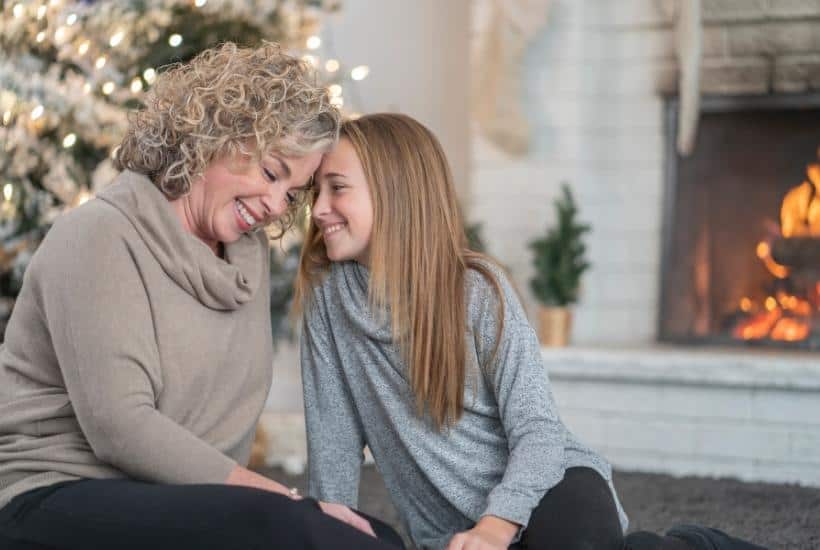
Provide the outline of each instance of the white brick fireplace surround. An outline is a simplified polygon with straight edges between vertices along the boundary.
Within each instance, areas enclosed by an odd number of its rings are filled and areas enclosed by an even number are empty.
[[[601,450],[621,469],[730,477],[820,486],[820,354],[806,353],[683,349],[656,345],[664,174],[663,94],[675,92],[678,84],[674,28],[679,5],[678,0],[552,0],[546,24],[524,58],[523,102],[533,129],[532,150],[524,157],[508,156],[474,130],[472,145],[472,177],[467,210],[472,221],[480,221],[489,250],[509,268],[529,307],[535,306],[527,287],[532,271],[528,242],[553,220],[552,203],[562,181],[572,184],[583,219],[594,226],[587,243],[593,269],[586,275],[575,319],[572,348],[543,353],[564,420],[580,437]],[[820,91],[820,0],[703,0],[702,93],[716,95],[812,92]],[[491,21],[489,0],[474,0],[473,42],[479,44]],[[481,59],[473,55],[473,71],[481,71]]]

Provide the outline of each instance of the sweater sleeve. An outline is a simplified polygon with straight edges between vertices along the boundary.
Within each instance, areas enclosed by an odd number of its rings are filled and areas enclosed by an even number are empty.
[[[223,483],[237,463],[157,410],[156,404],[162,391],[161,365],[148,295],[126,237],[103,224],[92,224],[74,217],[71,223],[56,223],[41,246],[35,274],[41,294],[41,305],[53,346],[77,420],[95,455],[133,478],[158,483]],[[180,323],[196,322],[187,318]]]
[[[306,311],[301,342],[301,360],[307,439],[309,493],[320,500],[341,503],[354,508],[358,506],[358,491],[363,459],[363,449],[366,443],[361,423],[344,375],[330,328],[330,324],[321,302],[322,296],[316,293],[310,308]]]
[[[492,356],[497,325],[497,315],[485,309],[476,329],[482,332],[480,339],[488,345],[483,347],[485,360],[494,359],[487,364],[487,377],[491,384],[508,444],[508,462],[502,481],[489,494],[483,515],[493,515],[526,526],[534,509],[545,493],[563,479],[564,469],[565,429],[560,419],[549,387],[548,378],[541,358],[540,347],[534,331],[527,321],[516,295],[507,281],[499,276],[504,295],[504,325],[496,355]],[[484,306],[496,311],[497,300],[487,299]],[[487,294],[494,292],[485,286]]]

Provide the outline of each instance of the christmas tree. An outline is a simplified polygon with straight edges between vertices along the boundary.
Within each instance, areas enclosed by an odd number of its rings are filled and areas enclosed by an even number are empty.
[[[251,46],[266,40],[278,42],[316,67],[318,80],[329,87],[335,104],[343,105],[342,84],[349,79],[364,79],[368,69],[362,65],[347,72],[337,59],[320,60],[323,50],[320,29],[324,16],[341,8],[339,3],[317,0],[94,0],[76,1],[58,0],[0,1],[0,227],[0,320],[9,313],[30,257],[56,217],[66,210],[89,199],[116,176],[110,157],[125,132],[128,111],[139,106],[143,96],[164,66],[190,59],[204,49],[225,41]],[[292,277],[291,270],[274,264],[273,276]],[[274,255],[275,262],[285,262],[287,254]],[[282,288],[282,281],[271,281],[275,288]]]
[[[548,229],[544,237],[534,240],[529,244],[534,253],[533,262],[537,273],[530,281],[532,290],[536,298],[546,306],[566,306],[577,301],[581,275],[590,267],[585,258],[586,249],[582,236],[590,230],[590,226],[577,221],[577,207],[569,186],[564,183],[561,188],[561,196],[554,201],[557,218],[556,226]]]

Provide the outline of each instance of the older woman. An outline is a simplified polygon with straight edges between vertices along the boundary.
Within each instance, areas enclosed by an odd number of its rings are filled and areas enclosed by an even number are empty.
[[[303,64],[268,43],[258,49],[241,49],[229,43],[161,74],[144,109],[135,113],[116,159],[123,174],[94,200],[64,215],[54,225],[31,262],[0,353],[0,548],[101,548],[219,548],[385,548],[398,541],[395,534],[342,506],[301,499],[282,485],[245,469],[257,420],[270,388],[272,351],[269,325],[268,242],[264,228],[276,220],[283,229],[322,157],[338,138],[339,116]]]

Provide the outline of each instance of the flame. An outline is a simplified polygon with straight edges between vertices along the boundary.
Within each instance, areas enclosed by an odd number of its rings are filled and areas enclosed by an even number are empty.
[[[808,180],[788,192],[783,201],[781,208],[781,230],[784,237],[813,236],[820,236],[820,164],[815,163],[808,166],[807,171]]]
[[[771,256],[771,248],[768,242],[762,241],[758,245],[756,251],[757,255],[764,263],[764,264],[771,274],[777,278],[784,279],[789,275],[789,268],[777,263]]]
[[[783,309],[799,316],[810,316],[812,312],[812,305],[808,300],[799,298],[796,296],[788,294],[784,292],[779,292],[777,295],[777,301]]]

